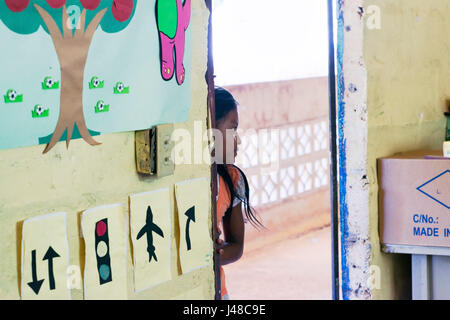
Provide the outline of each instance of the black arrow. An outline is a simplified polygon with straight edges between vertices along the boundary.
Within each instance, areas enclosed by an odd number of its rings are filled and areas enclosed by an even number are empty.
[[[189,226],[191,219],[194,223],[195,221],[195,206],[192,206],[191,208],[187,210],[185,214],[187,217],[188,218],[186,224],[186,232],[185,232],[187,248],[188,251],[191,250],[191,245],[189,231]]]
[[[31,255],[32,253],[32,279],[33,281],[28,283],[28,284],[35,293],[37,295],[39,292],[44,279],[40,280],[37,280],[36,260],[36,250],[32,250]]]
[[[55,288],[55,282],[53,270],[53,258],[58,257],[60,257],[58,253],[57,254],[51,246],[50,245],[43,259],[43,261],[46,260],[48,260],[48,264],[49,282],[50,290],[54,290]]]

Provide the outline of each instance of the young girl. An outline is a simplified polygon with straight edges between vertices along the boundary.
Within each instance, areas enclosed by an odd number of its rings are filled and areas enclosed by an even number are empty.
[[[239,123],[237,108],[238,103],[228,91],[219,87],[215,87],[215,115],[216,127],[222,134],[223,159],[218,159],[217,164],[218,182],[217,211],[218,235],[222,233],[220,225],[222,225],[224,239],[217,238],[216,249],[220,256],[220,264],[225,265],[236,261],[242,256],[244,245],[244,221],[242,210],[245,212],[246,220],[250,221],[254,226],[259,227],[262,225],[255,216],[249,202],[249,189],[247,180],[245,175],[238,167],[234,165],[234,161],[237,154],[237,147],[240,141],[236,131]],[[221,298],[225,300],[229,299],[225,283],[225,275],[222,267],[220,267],[220,276]],[[229,140],[227,144],[227,139],[233,138],[233,144]],[[231,129],[232,136],[229,134]]]

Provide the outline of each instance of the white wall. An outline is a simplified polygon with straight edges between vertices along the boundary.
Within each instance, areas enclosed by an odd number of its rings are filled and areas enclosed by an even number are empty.
[[[226,85],[283,80],[312,77],[328,76],[328,42],[327,19],[327,0],[214,0],[213,20],[213,45],[214,65],[217,85]]]

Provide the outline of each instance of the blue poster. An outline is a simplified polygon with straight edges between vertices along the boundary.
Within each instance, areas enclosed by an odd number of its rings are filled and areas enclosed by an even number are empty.
[[[154,125],[187,121],[191,102],[190,93],[192,46],[190,27],[191,9],[190,0],[0,0],[0,39],[2,48],[0,55],[0,150],[42,144],[44,153],[49,151],[58,141],[65,141],[68,147],[71,140],[80,138],[92,145],[98,144],[98,134],[148,129]]]

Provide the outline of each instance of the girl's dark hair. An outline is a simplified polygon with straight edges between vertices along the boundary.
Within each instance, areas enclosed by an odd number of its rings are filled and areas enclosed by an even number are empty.
[[[227,218],[231,212],[233,202],[236,197],[244,203],[244,211],[247,219],[255,228],[264,227],[260,221],[257,218],[253,209],[250,204],[250,192],[247,178],[240,168],[234,165],[233,165],[238,171],[244,180],[245,193],[242,200],[242,195],[237,194],[231,177],[227,169],[226,164],[217,164],[217,172],[222,177],[230,192],[230,205],[225,213],[224,217]],[[231,111],[237,109],[238,103],[231,94],[224,88],[215,86],[215,119],[216,123],[224,118]]]
[[[230,92],[225,89],[221,87],[216,86],[215,89],[215,119],[216,123],[225,117],[230,111],[235,110],[237,109],[238,103],[231,94]]]

